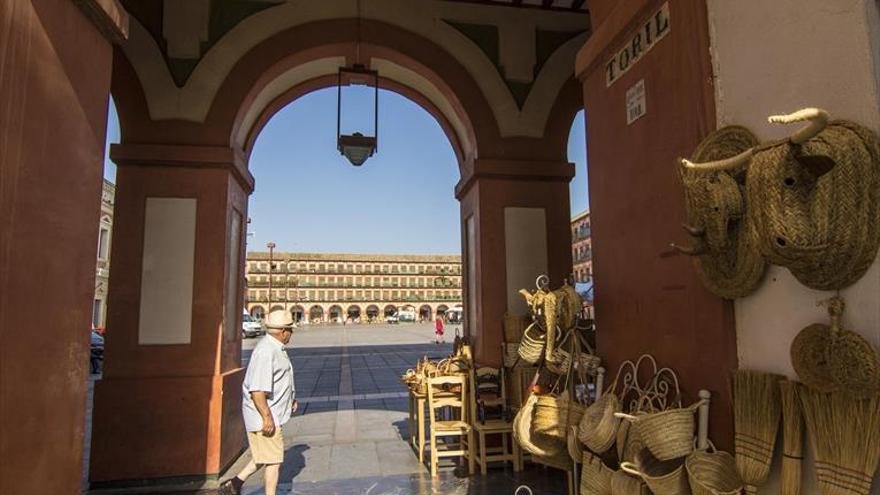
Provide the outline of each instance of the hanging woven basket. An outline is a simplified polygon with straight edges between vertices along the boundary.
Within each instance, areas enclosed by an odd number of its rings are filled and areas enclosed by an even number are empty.
[[[551,394],[539,396],[536,403],[533,424],[533,432],[563,441],[567,439],[567,426],[579,424],[584,411],[584,406],[570,399],[568,392],[564,392],[557,397]]]
[[[611,485],[613,470],[609,469],[598,456],[584,450],[581,473],[580,486],[580,495],[611,495]]]
[[[653,456],[649,449],[643,449],[636,457],[636,463],[621,462],[621,470],[632,475],[641,477],[647,484],[654,495],[690,495],[690,489],[684,464],[686,459],[680,458],[662,461]]]
[[[687,457],[685,465],[688,476],[689,484],[693,495],[739,495],[743,489],[743,482],[738,473],[734,457],[726,452],[718,451],[710,444],[712,452],[696,450]]]
[[[600,454],[606,452],[614,444],[621,419],[614,414],[621,411],[621,406],[619,400],[615,394],[609,391],[605,393],[596,401],[586,408],[579,424],[578,438],[592,451]]]
[[[534,364],[538,362],[543,354],[547,339],[547,335],[536,323],[532,323],[525,331],[518,347],[518,353],[521,359],[527,363]]]
[[[618,417],[626,419],[637,427],[642,441],[654,456],[661,461],[666,461],[682,457],[691,453],[693,449],[693,440],[695,431],[694,412],[705,402],[701,400],[686,408],[676,408],[654,413],[644,413],[633,415],[622,413],[615,413]]]

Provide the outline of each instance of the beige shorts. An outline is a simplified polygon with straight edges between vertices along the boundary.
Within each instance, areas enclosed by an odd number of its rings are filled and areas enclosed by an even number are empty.
[[[255,432],[248,432],[247,435],[253,461],[257,464],[280,464],[283,462],[284,448],[282,431],[282,427],[276,427],[274,435],[270,437],[265,436],[261,431]]]

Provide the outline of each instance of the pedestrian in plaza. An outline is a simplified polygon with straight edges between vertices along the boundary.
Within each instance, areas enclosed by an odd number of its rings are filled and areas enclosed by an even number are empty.
[[[435,333],[436,337],[435,342],[439,344],[446,341],[443,339],[444,327],[442,318],[438,315],[436,319],[435,326]]]
[[[287,312],[279,309],[270,312],[266,320],[267,333],[258,343],[252,353],[242,387],[242,413],[252,458],[237,476],[223,483],[220,488],[220,495],[240,495],[243,482],[261,467],[265,467],[264,480],[266,495],[275,495],[284,454],[282,427],[297,409],[295,394],[293,365],[283,347],[290,341],[294,326],[291,315]]]

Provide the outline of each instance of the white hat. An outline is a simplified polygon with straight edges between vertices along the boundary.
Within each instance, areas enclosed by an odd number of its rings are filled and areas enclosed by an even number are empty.
[[[290,313],[282,309],[276,309],[269,313],[265,323],[267,328],[278,329],[285,329],[295,327]]]

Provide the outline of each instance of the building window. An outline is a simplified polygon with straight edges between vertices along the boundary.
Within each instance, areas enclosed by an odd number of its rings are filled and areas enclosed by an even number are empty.
[[[102,326],[103,299],[95,299],[93,306],[93,313],[92,326],[96,328]]]
[[[99,232],[98,255],[98,260],[107,260],[109,255],[109,249],[110,233],[109,228],[101,227]]]

